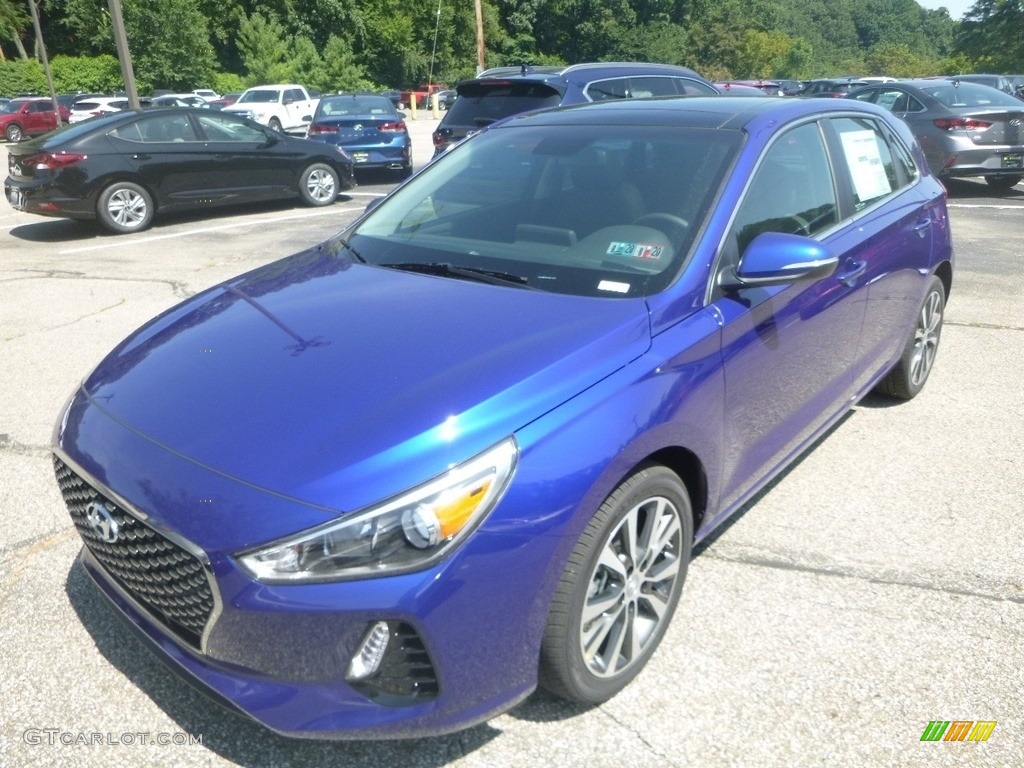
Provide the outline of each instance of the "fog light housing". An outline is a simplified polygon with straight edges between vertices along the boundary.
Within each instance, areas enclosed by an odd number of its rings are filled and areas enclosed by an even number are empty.
[[[369,630],[360,644],[350,662],[346,676],[351,681],[364,680],[377,672],[383,659],[389,643],[391,635],[387,622],[377,622]]]
[[[345,679],[352,687],[376,703],[386,706],[405,706],[436,698],[439,692],[439,685],[431,658],[421,638],[412,626],[403,622],[377,621],[368,627],[350,660]]]

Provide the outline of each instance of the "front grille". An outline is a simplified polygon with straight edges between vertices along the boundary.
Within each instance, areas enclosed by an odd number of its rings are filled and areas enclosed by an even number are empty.
[[[54,464],[58,484],[73,521],[89,550],[115,581],[151,614],[185,642],[199,649],[203,632],[215,608],[214,595],[203,564],[197,557],[135,517],[96,490],[55,455]],[[88,521],[90,505],[102,504],[117,527],[116,537],[104,536],[102,531]]]

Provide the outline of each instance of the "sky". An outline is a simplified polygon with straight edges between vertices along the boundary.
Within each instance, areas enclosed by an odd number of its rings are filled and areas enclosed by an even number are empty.
[[[970,7],[974,4],[974,0],[917,0],[919,5],[928,9],[937,9],[941,7],[946,7],[950,15],[955,20],[959,20]]]

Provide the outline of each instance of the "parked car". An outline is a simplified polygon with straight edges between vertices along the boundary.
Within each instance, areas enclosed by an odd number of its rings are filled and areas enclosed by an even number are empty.
[[[439,109],[446,110],[450,108],[458,95],[456,90],[452,89],[448,89],[437,92],[437,97]]]
[[[904,399],[921,392],[935,361],[954,265],[945,197],[907,126],[882,109],[855,101],[711,98],[618,101],[519,115],[481,132],[431,164],[326,243],[211,288],[157,318],[124,341],[86,378],[58,418],[53,445],[58,483],[82,540],[81,564],[107,598],[170,664],[222,700],[278,732],[309,737],[365,738],[431,736],[481,722],[521,701],[539,684],[561,697],[593,706],[627,686],[656,651],[679,599],[692,549],[753,498],[874,388]]]
[[[852,91],[867,84],[864,80],[856,78],[833,78],[829,79],[819,79],[807,81],[801,91],[797,94],[801,97],[819,97],[842,98]]]
[[[321,98],[308,129],[308,138],[342,148],[358,168],[392,169],[398,172],[401,178],[409,176],[413,169],[411,148],[412,142],[405,122],[387,97],[370,94],[339,94]]]
[[[215,100],[208,102],[208,107],[214,109],[222,109],[235,103],[236,103],[242,92],[230,92]]]
[[[201,97],[204,101],[209,102],[221,99],[223,97],[212,89],[194,89],[192,94]]]
[[[98,116],[121,111],[129,108],[128,98],[124,96],[106,96],[80,100],[75,102],[70,110],[69,123],[77,123]],[[150,104],[150,99],[140,99],[140,106],[147,108]]]
[[[444,90],[448,90],[448,86],[441,83],[428,83],[400,92],[399,99],[398,109],[406,109],[415,104],[417,108],[425,108],[429,107],[429,100],[432,95]]]
[[[497,120],[527,111],[550,108],[555,106],[599,101],[667,95],[714,95],[718,93],[714,86],[690,69],[670,65],[639,63],[592,63],[561,67],[512,67],[486,70],[479,77],[456,84],[457,98],[432,135],[435,157],[445,152],[449,147]]]
[[[715,86],[723,96],[743,96],[762,97],[767,95],[764,90],[754,86],[736,82],[727,81],[715,82]]]
[[[9,175],[5,181],[6,198],[15,209],[46,216],[99,221],[109,232],[120,233],[140,231],[149,226],[157,212],[195,209],[296,196],[313,206],[333,204],[339,192],[354,186],[351,161],[339,148],[281,135],[240,116],[197,108],[167,108],[144,110],[125,110],[77,124],[8,149]]]
[[[281,84],[279,85],[264,85],[251,88],[245,91],[234,104],[223,107],[222,111],[243,115],[274,130],[286,133],[305,134],[308,123],[316,109],[318,96],[313,96],[304,86],[293,84]]]
[[[67,123],[70,112],[60,104],[55,111],[52,100],[47,98],[15,98],[0,107],[0,133],[10,142],[18,142],[28,137],[42,134],[58,128],[58,112],[62,123]]]
[[[164,94],[166,95],[156,96],[149,100],[149,107],[185,107],[208,108],[209,104],[206,100],[199,96],[192,94]]]
[[[785,95],[781,81],[757,79],[758,80],[733,80],[722,83],[722,85],[726,85],[731,87],[738,86],[753,88],[761,91],[764,95],[775,96],[781,96]],[[718,82],[715,87],[719,87]]]
[[[999,190],[1010,189],[1024,179],[1024,131],[1020,128],[1024,118],[1024,104],[1018,99],[988,86],[956,80],[923,79],[873,85],[852,92],[849,98],[879,105],[891,111],[908,124],[920,143],[932,172],[941,179],[964,177],[983,177],[988,184]]]
[[[974,83],[989,86],[1010,95],[1015,95],[1015,90],[1009,79],[1005,76],[1001,75],[987,74],[962,74],[949,77],[949,79],[957,81]]]

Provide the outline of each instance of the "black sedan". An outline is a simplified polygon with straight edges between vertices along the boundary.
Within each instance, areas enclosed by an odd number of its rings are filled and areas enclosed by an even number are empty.
[[[156,212],[206,208],[221,205],[294,197],[314,206],[332,205],[340,192],[355,186],[352,161],[344,151],[332,145],[284,136],[237,115],[204,109],[172,108],[120,111],[79,123],[27,142],[8,147],[9,175],[5,181],[6,198],[15,209],[47,216],[97,221],[113,233],[139,232],[150,225]]]

